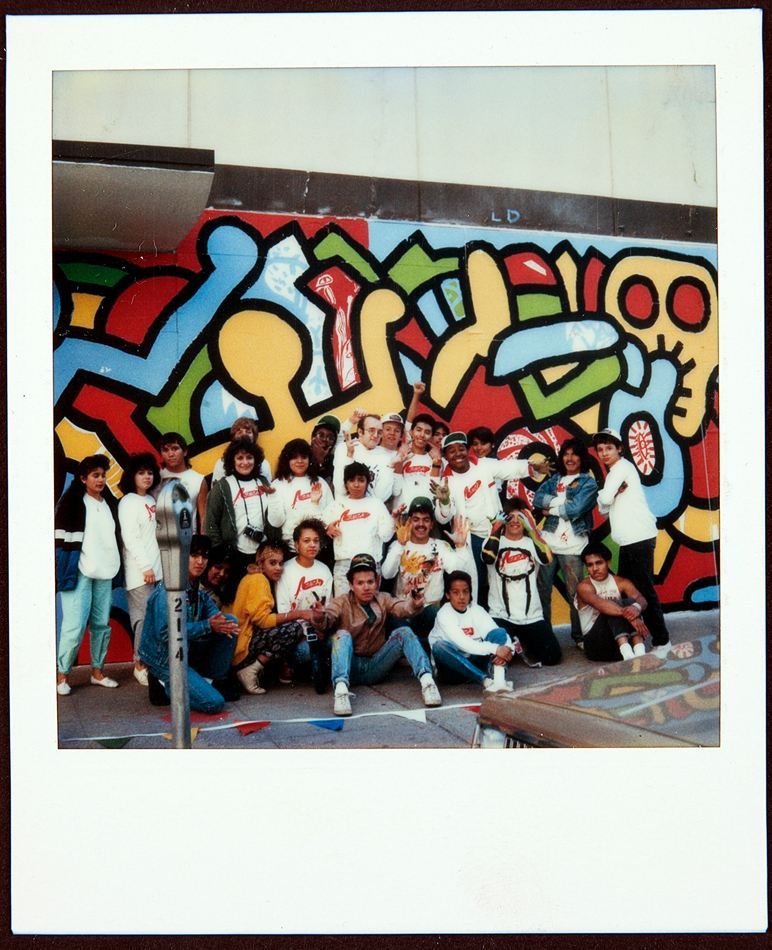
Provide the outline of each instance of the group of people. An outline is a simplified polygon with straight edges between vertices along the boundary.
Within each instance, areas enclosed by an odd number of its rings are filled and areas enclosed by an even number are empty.
[[[497,458],[492,431],[486,427],[456,433],[418,407],[424,387],[418,382],[405,417],[396,411],[381,415],[356,409],[344,423],[328,413],[313,426],[309,440],[293,438],[281,450],[274,475],[260,448],[258,422],[242,416],[231,427],[231,440],[209,481],[189,465],[187,442],[179,432],[164,433],[158,445],[162,468],[152,453],[131,456],[121,476],[119,504],[105,488],[109,460],[102,455],[85,458],[55,511],[57,578],[63,616],[58,648],[57,693],[70,693],[69,675],[88,624],[93,684],[114,688],[118,682],[104,674],[112,593],[122,566],[134,646],[134,675],[157,704],[169,703],[168,620],[155,521],[155,496],[165,480],[178,477],[191,496],[195,531],[190,551],[187,622],[191,707],[214,713],[244,692],[259,695],[275,680],[289,684],[314,657],[328,663],[336,715],[351,714],[351,685],[380,683],[403,656],[419,681],[425,706],[441,705],[438,683],[476,682],[491,691],[512,689],[505,670],[517,653],[530,665],[560,663],[561,649],[551,625],[551,597],[557,571],[561,571],[570,607],[572,639],[590,660],[616,660],[643,654],[649,635],[655,648],[669,646],[669,635],[652,580],[656,527],[634,465],[624,458],[620,433],[606,428],[592,437],[597,456],[608,471],[602,489],[591,474],[589,448],[573,437],[562,444],[556,462]],[[610,519],[610,536],[619,546],[619,573],[610,573],[611,552],[590,540],[595,508]],[[520,496],[508,497],[505,483],[543,475],[530,508]]]

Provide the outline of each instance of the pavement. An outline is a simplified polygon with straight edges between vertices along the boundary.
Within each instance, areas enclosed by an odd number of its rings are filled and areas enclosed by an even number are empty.
[[[478,685],[441,686],[442,708],[425,709],[418,683],[404,659],[381,685],[353,687],[352,717],[334,717],[332,687],[319,696],[309,681],[301,680],[291,686],[276,683],[264,696],[244,695],[215,716],[191,712],[192,748],[247,749],[470,748],[482,693]],[[90,667],[75,667],[70,675],[71,695],[57,698],[59,749],[113,748],[140,749],[172,748],[170,707],[154,707],[148,701],[148,690],[133,678],[131,663],[107,664],[105,673],[120,683],[118,690],[90,685]],[[563,661],[556,667],[528,668],[520,659],[512,662],[508,675],[516,689],[554,682],[596,668],[572,642],[568,625],[553,628],[563,650]],[[670,613],[666,617],[673,644],[719,631],[719,610]]]

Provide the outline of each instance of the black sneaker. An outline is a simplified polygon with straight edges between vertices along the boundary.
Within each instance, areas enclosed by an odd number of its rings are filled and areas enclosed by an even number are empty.
[[[241,692],[231,683],[227,680],[213,680],[211,685],[222,695],[225,702],[237,702],[241,697]]]
[[[150,703],[155,706],[169,706],[171,701],[167,695],[164,687],[148,668],[148,693]]]

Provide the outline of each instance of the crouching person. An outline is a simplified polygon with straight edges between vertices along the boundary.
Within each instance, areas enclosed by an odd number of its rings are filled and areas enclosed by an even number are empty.
[[[238,632],[238,626],[233,615],[223,615],[209,596],[200,589],[200,579],[207,567],[211,546],[210,539],[199,534],[192,538],[189,559],[189,575],[186,599],[190,708],[208,714],[219,712],[226,701],[234,701],[239,697],[226,683]],[[140,657],[150,671],[151,701],[155,701],[158,680],[169,697],[170,693],[170,677],[168,657],[168,632],[167,593],[163,583],[159,583],[149,599],[139,650]]]
[[[581,581],[577,588],[576,602],[583,636],[584,653],[590,660],[611,661],[645,655],[644,641],[650,633],[640,616],[646,608],[647,602],[630,580],[616,576],[610,572],[611,555],[605,544],[591,543],[581,553],[589,576]]]
[[[349,685],[373,685],[382,681],[402,656],[406,657],[421,685],[424,704],[429,707],[440,706],[442,701],[432,675],[429,659],[415,634],[406,626],[399,627],[386,639],[385,628],[389,617],[407,619],[420,612],[424,605],[424,593],[414,593],[409,598],[399,599],[377,591],[377,565],[370,554],[360,554],[353,557],[346,576],[350,589],[347,594],[334,598],[328,606],[317,605],[313,611],[313,623],[320,631],[335,629],[331,638],[332,656],[332,680],[334,687],[334,714],[344,716],[351,714]]]
[[[477,604],[472,603],[472,582],[470,574],[462,571],[453,571],[445,577],[445,603],[439,610],[429,641],[440,681],[455,684],[472,681],[481,684],[486,691],[512,690],[512,685],[505,677],[506,665],[513,657],[512,643],[506,631],[498,626],[486,611]]]
[[[237,677],[245,691],[254,695],[264,694],[266,690],[260,683],[260,675],[271,660],[283,660],[305,637],[305,630],[301,621],[312,621],[311,610],[292,610],[276,611],[276,586],[284,572],[284,549],[275,542],[263,541],[258,547],[255,558],[260,573],[248,573],[240,582],[233,605],[238,622],[238,639],[233,656],[233,667]]]

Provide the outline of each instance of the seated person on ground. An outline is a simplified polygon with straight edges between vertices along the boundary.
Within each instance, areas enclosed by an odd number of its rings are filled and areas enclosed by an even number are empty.
[[[239,629],[232,665],[239,681],[246,692],[255,695],[265,694],[266,690],[260,683],[260,675],[271,660],[281,660],[305,638],[305,630],[301,621],[311,621],[311,610],[288,610],[280,611],[276,609],[276,586],[284,572],[284,553],[281,545],[271,541],[262,541],[254,558],[262,570],[258,573],[247,573],[239,584],[233,606]]]
[[[612,574],[610,570],[611,554],[604,544],[590,543],[583,551],[582,556],[589,576],[580,582],[577,589],[576,602],[583,635],[583,646],[586,656],[592,660],[611,661],[645,655],[644,641],[650,633],[640,616],[646,608],[646,600],[629,580]]]
[[[381,682],[402,656],[406,657],[421,685],[424,704],[431,707],[441,705],[441,698],[433,678],[429,659],[412,630],[406,626],[398,628],[387,639],[385,630],[388,617],[407,619],[420,611],[424,605],[423,594],[414,594],[407,598],[399,599],[377,591],[378,579],[375,560],[368,553],[352,557],[348,572],[349,592],[332,600],[326,607],[319,605],[314,608],[314,626],[321,631],[332,631],[332,680],[334,687],[334,715],[351,715],[349,686],[359,683],[371,685]]]
[[[319,520],[310,518],[302,521],[295,527],[293,537],[297,555],[284,563],[284,572],[276,586],[276,610],[282,612],[312,609],[315,604],[325,604],[331,599],[333,585],[331,572],[318,558],[322,543],[326,541],[325,527]],[[292,683],[292,666],[310,663],[311,659],[310,649],[306,635],[284,662],[280,676],[280,682]],[[329,640],[320,635],[324,647],[329,654]],[[306,633],[308,622],[302,622]]]
[[[561,661],[561,649],[551,627],[544,619],[537,584],[538,573],[542,565],[549,562],[551,557],[548,547],[541,537],[526,503],[517,497],[504,502],[506,521],[495,523],[482,552],[483,559],[488,565],[489,589],[489,612],[496,622],[510,634],[516,649],[518,639],[532,659],[546,665],[555,665]]]
[[[232,615],[223,615],[207,594],[200,590],[200,579],[206,569],[211,548],[210,539],[200,535],[194,535],[191,542],[189,560],[189,583],[186,593],[190,709],[210,714],[219,712],[226,701],[232,701],[237,698],[226,682],[236,641],[238,627]],[[139,653],[141,658],[149,670],[151,690],[154,685],[150,676],[159,681],[170,696],[170,679],[168,647],[167,593],[162,581],[156,587],[148,602]]]
[[[200,589],[207,594],[221,611],[224,606],[230,606],[229,602],[232,598],[229,593],[230,589],[228,583],[231,565],[229,548],[225,545],[212,546],[207,568],[201,579]]]
[[[512,644],[507,632],[496,623],[484,609],[472,602],[472,582],[468,572],[455,571],[445,577],[446,602],[439,611],[429,640],[440,683],[477,682],[487,691],[512,690],[512,684],[505,679],[506,664],[513,658]]]
[[[453,534],[447,534],[454,546],[431,536],[435,525],[433,502],[427,496],[413,498],[406,516],[400,516],[397,525],[397,538],[389,548],[382,566],[383,578],[397,578],[395,592],[398,597],[406,597],[415,590],[424,594],[425,606],[420,612],[405,622],[418,636],[428,653],[428,636],[433,625],[444,594],[444,575],[458,569],[473,572],[474,565],[468,540],[469,524],[464,518],[455,518]]]

